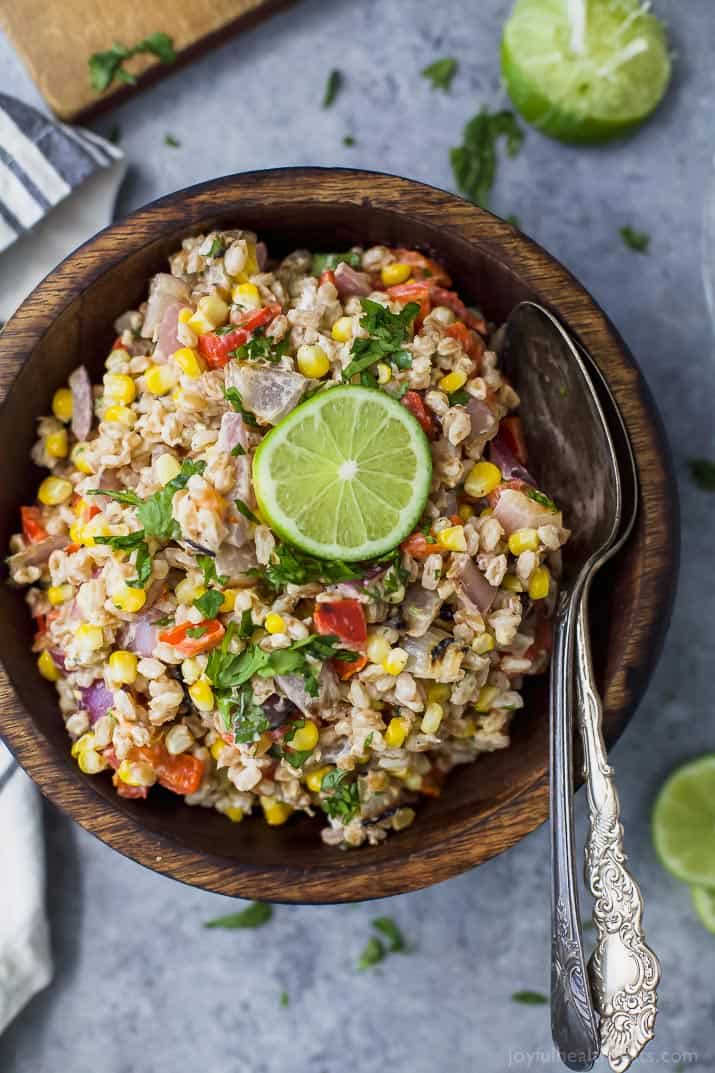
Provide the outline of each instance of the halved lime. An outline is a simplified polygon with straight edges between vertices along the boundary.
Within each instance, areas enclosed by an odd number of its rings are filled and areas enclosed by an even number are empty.
[[[694,886],[691,889],[692,900],[700,921],[708,931],[715,934],[715,889],[711,889],[706,887]]]
[[[424,508],[430,486],[432,470],[429,442],[415,417],[395,399],[381,390],[346,385],[322,391],[295,409],[266,436],[256,452],[253,465],[253,480],[258,505],[272,528],[283,539],[320,558],[354,561],[376,557],[393,548],[412,531]]]
[[[715,754],[707,754],[680,767],[667,779],[656,800],[653,813],[653,834],[656,851],[665,867],[678,878],[692,885],[715,888]]]
[[[668,85],[671,67],[664,27],[641,0],[517,0],[505,27],[501,50],[502,74],[512,102],[525,119],[549,136],[568,142],[586,143],[603,141],[621,134],[643,122],[658,105]]]

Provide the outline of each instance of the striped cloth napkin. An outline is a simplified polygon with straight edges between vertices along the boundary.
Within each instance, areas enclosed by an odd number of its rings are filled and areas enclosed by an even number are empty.
[[[60,260],[111,220],[116,196],[126,165],[121,150],[95,134],[54,121],[27,104],[0,93],[0,321],[4,322],[37,284]],[[53,974],[45,905],[44,854],[40,797],[29,779],[19,768],[0,740],[0,854],[4,878],[0,883],[0,1033],[36,992],[48,984]]]

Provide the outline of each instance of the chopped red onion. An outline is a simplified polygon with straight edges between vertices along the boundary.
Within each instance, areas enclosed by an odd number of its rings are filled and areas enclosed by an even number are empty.
[[[178,330],[179,324],[178,315],[184,304],[180,302],[172,302],[166,308],[159,327],[157,342],[152,357],[154,363],[165,363],[173,353],[182,346],[178,336]]]
[[[502,433],[500,430],[489,444],[488,448],[490,461],[500,469],[505,479],[521,479],[532,485],[536,483],[531,475],[525,467],[519,463],[508,446]]]
[[[554,511],[530,498],[520,490],[509,488],[503,488],[499,493],[494,509],[494,516],[500,523],[507,534],[522,528],[537,528],[544,525],[553,525],[560,528],[562,524],[562,515],[560,511]]]
[[[154,620],[158,617],[157,612],[153,611],[136,617],[122,629],[120,636],[120,642],[122,646],[142,657],[151,657],[158,642],[158,629]]]
[[[466,410],[470,417],[471,423],[471,431],[470,438],[474,439],[482,437],[490,438],[498,428],[498,422],[487,403],[474,397],[470,397]]]
[[[37,542],[12,555],[8,560],[8,566],[11,573],[29,566],[41,565],[46,562],[54,551],[66,546],[68,540],[67,536],[56,535]]]
[[[99,679],[93,682],[90,686],[81,688],[82,706],[88,711],[90,723],[92,726],[113,707],[113,692]]]
[[[297,708],[304,714],[309,715],[313,713],[318,703],[318,698],[310,696],[305,689],[305,680],[301,675],[276,675],[274,680],[284,696]]]
[[[93,400],[91,383],[86,368],[82,365],[73,371],[68,380],[72,396],[72,432],[78,440],[85,441],[91,429],[93,413]]]
[[[149,297],[142,327],[141,334],[144,338],[153,338],[155,330],[163,321],[170,305],[186,306],[189,301],[189,288],[183,280],[166,273],[158,273],[151,279]]]
[[[218,449],[224,452],[229,453],[239,445],[246,451],[250,445],[249,434],[242,415],[233,411],[227,411],[222,415],[217,445]]]
[[[259,421],[275,425],[297,405],[308,384],[307,378],[298,373],[283,369],[252,366],[248,363],[231,362],[226,371],[226,386],[237,388],[242,397],[244,406],[255,414]]]
[[[356,296],[364,297],[370,294],[372,289],[369,277],[366,273],[356,271],[345,262],[340,262],[334,271],[336,289],[341,297]]]
[[[483,614],[489,611],[497,594],[498,590],[491,585],[469,557],[464,554],[458,564],[456,573],[459,579],[461,593]]]
[[[421,583],[417,582],[410,585],[406,592],[403,610],[407,634],[413,637],[423,637],[437,616],[441,605],[443,601],[436,591],[427,590],[422,587]]]

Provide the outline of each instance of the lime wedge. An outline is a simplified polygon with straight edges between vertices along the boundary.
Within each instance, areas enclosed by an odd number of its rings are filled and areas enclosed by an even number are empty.
[[[253,482],[258,505],[274,531],[283,539],[320,558],[354,561],[376,557],[393,548],[412,531],[424,508],[430,486],[432,470],[429,442],[415,417],[395,399],[379,390],[354,386],[340,386],[321,392],[295,409],[266,436],[256,452],[253,465]]]
[[[592,143],[618,136],[642,123],[658,105],[668,85],[671,67],[664,28],[641,0],[517,0],[505,28],[501,48],[502,74],[513,103],[522,116],[545,134],[566,142]]]
[[[656,800],[653,813],[653,834],[656,851],[665,867],[680,879],[691,885],[715,888],[715,754],[708,754],[679,768],[667,779]]]
[[[708,931],[715,934],[715,889],[711,889],[694,885],[691,889],[692,900],[700,921]]]

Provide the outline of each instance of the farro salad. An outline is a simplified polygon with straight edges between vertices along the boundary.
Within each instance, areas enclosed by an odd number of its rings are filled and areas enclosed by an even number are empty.
[[[497,365],[501,332],[461,301],[443,267],[419,251],[381,246],[324,254],[299,250],[273,265],[257,235],[235,229],[185,239],[165,272],[151,279],[147,302],[118,318],[101,385],[92,385],[84,365],[54,395],[51,415],[40,418],[33,460],[48,471],[11,542],[10,581],[27,588],[40,673],[55,685],[75,761],[87,776],[108,772],[120,797],[145,799],[154,783],[238,822],[259,807],[268,825],[283,825],[296,810],[324,816],[323,840],[330,845],[374,844],[412,823],[420,796],[437,797],[451,768],[509,744],[509,723],[522,705],[523,678],[545,670],[562,546],[568,537],[560,511],[530,477],[516,394]]]

